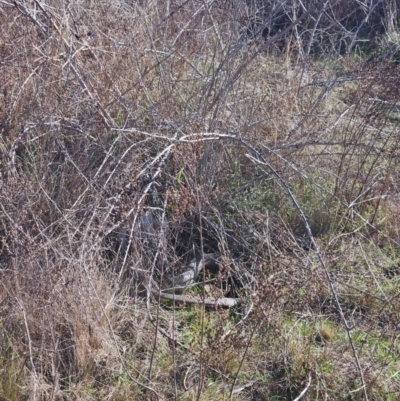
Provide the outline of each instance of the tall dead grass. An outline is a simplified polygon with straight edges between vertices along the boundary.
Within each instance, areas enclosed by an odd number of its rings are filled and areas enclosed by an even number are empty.
[[[393,399],[398,390],[398,251],[400,243],[398,217],[398,66],[379,57],[367,63],[355,56],[333,57],[341,51],[336,47],[324,61],[309,58],[315,41],[329,48],[329,20],[343,21],[339,2],[322,2],[296,25],[303,12],[292,14],[281,3],[274,14],[283,18],[281,32],[274,32],[274,19],[265,19],[266,26],[253,37],[248,31],[251,20],[266,15],[268,3],[188,1],[75,1],[67,3],[60,1],[0,3],[0,107],[0,264],[0,400],[129,399],[299,399]],[[153,282],[182,271],[194,255],[220,251],[224,261],[218,274],[203,273],[208,285],[193,289],[193,294],[242,297],[246,307],[235,310],[210,310],[201,305],[155,302],[149,289]],[[151,209],[158,218],[158,230],[150,236],[143,232],[143,217]],[[351,49],[356,41],[351,36],[343,39]],[[163,203],[154,207],[154,197]]]

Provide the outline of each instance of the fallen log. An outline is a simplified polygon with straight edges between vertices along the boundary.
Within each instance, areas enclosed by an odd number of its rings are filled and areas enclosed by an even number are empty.
[[[160,299],[164,299],[171,300],[176,302],[180,302],[196,304],[203,304],[207,306],[217,306],[221,307],[230,308],[241,304],[242,300],[239,298],[230,298],[224,297],[220,298],[212,297],[204,297],[200,295],[190,296],[192,295],[183,295],[166,293],[161,291],[153,290],[152,293],[156,298]]]

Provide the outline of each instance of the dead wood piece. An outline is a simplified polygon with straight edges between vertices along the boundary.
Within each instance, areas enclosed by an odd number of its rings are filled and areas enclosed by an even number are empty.
[[[171,294],[154,290],[153,294],[156,298],[172,300],[178,302],[183,302],[195,304],[203,304],[207,306],[217,306],[229,308],[241,304],[242,300],[239,298],[225,298],[227,297],[219,298],[212,297],[192,296],[188,296],[175,294]]]

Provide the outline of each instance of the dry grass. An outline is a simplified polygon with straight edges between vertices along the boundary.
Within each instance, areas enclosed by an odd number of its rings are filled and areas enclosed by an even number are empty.
[[[273,20],[269,21],[270,46],[259,36],[244,35],[257,9],[264,14],[268,3],[246,2],[170,1],[17,1],[0,5],[0,400],[295,400],[395,400],[399,391],[399,213],[398,87],[399,67],[391,60],[377,57],[367,62],[353,53],[342,58],[333,43],[341,32],[321,29],[333,18],[354,27],[361,19],[344,17],[339,2],[329,1],[319,29],[310,36],[319,8],[297,28],[274,38]],[[183,270],[192,258],[201,253],[220,252],[224,257],[220,272],[203,276],[210,282],[188,290],[194,294],[243,297],[244,307],[227,310],[155,300],[149,289],[150,282]],[[157,231],[145,234],[143,219],[152,207],[160,221]],[[310,59],[315,40],[318,53],[331,49],[330,55]],[[346,37],[349,52],[357,46],[352,37]],[[162,204],[153,206],[156,192]],[[378,21],[373,12],[370,21]]]

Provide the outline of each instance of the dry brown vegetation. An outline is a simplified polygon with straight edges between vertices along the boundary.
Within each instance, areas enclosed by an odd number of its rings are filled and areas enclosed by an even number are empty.
[[[146,0],[0,1],[0,400],[396,400],[400,391],[399,325],[400,317],[399,122],[400,114],[400,69],[397,63],[397,1],[365,2],[337,0],[276,1]],[[157,300],[150,286],[181,271],[198,254],[220,252],[223,261],[218,272],[204,272],[197,287],[185,291],[192,295],[241,297],[242,306],[227,309]],[[152,215],[158,222],[145,225]]]

